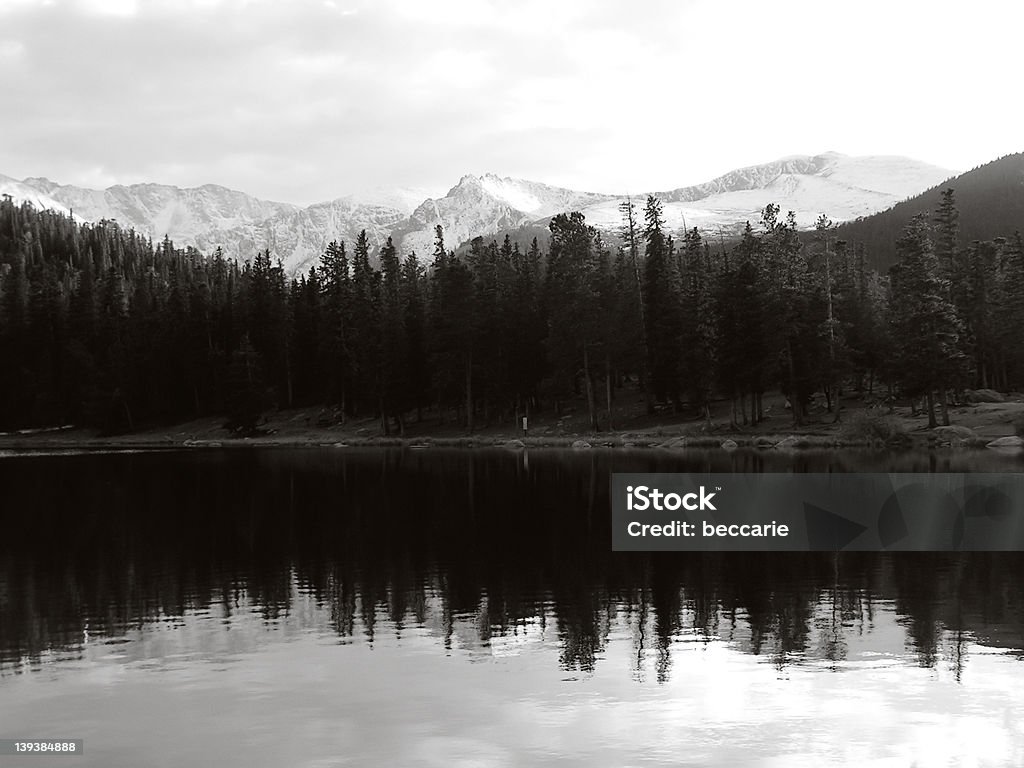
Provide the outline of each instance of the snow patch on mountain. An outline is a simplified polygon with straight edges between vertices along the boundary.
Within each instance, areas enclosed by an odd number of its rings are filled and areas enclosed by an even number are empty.
[[[708,235],[741,231],[747,221],[756,226],[767,203],[779,204],[782,217],[793,210],[799,228],[811,228],[821,213],[837,223],[884,210],[953,176],[955,172],[900,157],[851,157],[834,152],[813,156],[793,156],[759,166],[739,169],[705,183],[661,193],[667,229],[677,231],[695,226]],[[617,202],[604,202],[582,210],[588,221],[599,228],[616,229],[622,224]],[[645,195],[633,200],[640,208],[645,203]]]
[[[511,179],[498,177],[492,174],[487,174],[480,178],[481,185],[486,192],[495,198],[507,202],[510,206],[523,212],[541,216],[544,205],[541,200],[523,185]]]
[[[423,187],[392,187],[379,186],[344,196],[335,202],[348,204],[354,209],[361,207],[371,207],[384,208],[401,212],[405,216],[409,216],[423,201],[436,195],[440,197],[442,190]]]
[[[587,207],[614,197],[609,195],[578,191],[526,180],[506,177],[499,177],[493,174],[486,174],[478,179],[482,187],[490,195],[505,202],[511,207],[537,219],[544,218],[560,213]]]
[[[821,177],[845,186],[883,193],[899,201],[912,197],[954,176],[955,172],[896,156],[868,156],[854,158],[838,155],[835,163],[819,172]]]
[[[18,205],[27,202],[38,210],[51,210],[67,216],[71,214],[70,210],[64,205],[50,196],[47,192],[25,182],[21,182],[9,177],[0,174],[0,200],[4,195],[9,195],[14,203]]]

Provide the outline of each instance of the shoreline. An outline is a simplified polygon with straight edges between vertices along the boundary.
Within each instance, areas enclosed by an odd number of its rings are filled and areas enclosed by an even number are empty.
[[[660,435],[630,432],[529,436],[503,434],[397,437],[371,436],[316,430],[302,434],[270,434],[247,437],[141,433],[112,436],[43,433],[27,434],[0,434],[0,451],[76,450],[80,451],[214,449],[234,449],[284,447],[305,448],[391,448],[414,449],[441,448],[525,450],[530,448],[573,450],[613,449],[618,450],[732,450],[751,449],[770,451],[832,450],[866,450],[911,451],[950,449],[976,450],[988,448],[1021,449],[1020,438],[1005,436],[942,437],[931,432],[905,436],[896,440],[845,439],[837,435],[786,432],[770,433],[741,433],[714,435]],[[1005,445],[992,445],[995,440]]]
[[[722,420],[712,423],[710,431],[703,421],[646,422],[639,419],[625,419],[626,428],[593,433],[579,419],[533,419],[527,434],[507,426],[483,426],[469,434],[456,425],[425,421],[407,423],[405,435],[382,436],[378,419],[367,418],[325,424],[320,407],[267,413],[256,434],[241,436],[224,429],[224,418],[208,417],[165,427],[147,427],[125,434],[105,435],[96,430],[68,426],[0,433],[0,451],[59,450],[154,450],[192,448],[298,447],[468,448],[549,449],[654,449],[677,450],[693,449],[830,450],[859,449],[890,450],[974,449],[989,447],[1021,449],[1024,442],[1018,435],[1024,420],[1024,402],[982,403],[954,410],[951,426],[928,427],[926,417],[900,408],[892,412],[845,407],[843,420],[835,424],[830,415],[796,428],[788,414],[773,415],[757,426],[734,427]]]

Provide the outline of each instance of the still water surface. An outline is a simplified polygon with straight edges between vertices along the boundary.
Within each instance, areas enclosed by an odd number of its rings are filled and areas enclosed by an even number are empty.
[[[0,738],[83,738],[86,754],[75,758],[0,758],[0,768],[11,766],[517,766],[521,765],[1024,766],[1024,554],[646,554],[610,552],[608,474],[612,471],[1021,471],[1021,458],[989,452],[899,456],[847,453],[467,451],[424,450],[262,449],[122,454],[0,457]]]

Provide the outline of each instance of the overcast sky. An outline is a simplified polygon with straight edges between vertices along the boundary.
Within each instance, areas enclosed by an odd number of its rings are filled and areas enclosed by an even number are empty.
[[[1024,148],[1020,39],[1024,4],[1014,2],[804,1],[750,2],[655,0],[426,0],[179,0],[0,0],[0,173],[13,177],[40,176],[87,186],[153,181],[184,186],[218,183],[271,199],[305,204],[376,186],[408,185],[444,191],[466,173],[492,172],[593,191],[630,193],[679,187],[782,156],[823,152],[905,155],[959,171]]]

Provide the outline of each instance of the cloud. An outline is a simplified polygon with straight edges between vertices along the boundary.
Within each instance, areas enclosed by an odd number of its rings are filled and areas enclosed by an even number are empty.
[[[75,2],[0,0],[0,134],[0,172],[15,176],[46,175],[70,184],[97,178],[192,185],[220,183],[273,199],[310,203],[379,184],[448,186],[466,172],[491,171],[598,190],[669,188],[782,155],[835,149],[851,153],[900,153],[961,169],[1014,149],[1021,108],[1007,96],[1016,47],[1011,34],[1022,12],[1004,8],[998,18],[956,15],[944,4],[864,2],[839,9],[803,0],[777,4],[647,1],[630,3],[461,0],[420,4],[388,0],[314,0],[288,3],[254,0],[79,0]]]

